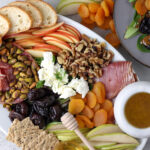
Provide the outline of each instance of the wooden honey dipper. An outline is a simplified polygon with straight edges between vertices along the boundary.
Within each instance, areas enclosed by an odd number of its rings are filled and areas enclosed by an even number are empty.
[[[95,150],[88,141],[85,137],[80,131],[78,128],[78,124],[76,120],[73,115],[68,112],[64,114],[61,118],[62,123],[67,129],[75,131],[75,132],[80,138],[83,142],[89,149],[90,150]]]

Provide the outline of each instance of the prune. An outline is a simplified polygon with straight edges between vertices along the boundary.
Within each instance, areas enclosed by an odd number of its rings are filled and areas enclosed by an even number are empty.
[[[150,15],[148,12],[143,19],[141,21],[139,25],[139,31],[144,34],[150,34]]]
[[[27,116],[29,112],[29,107],[27,103],[25,102],[20,103],[16,104],[15,109],[16,112],[21,114],[25,116]]]
[[[62,110],[60,106],[58,105],[53,105],[55,106],[51,106],[49,110],[50,110],[50,114],[49,114],[52,121],[60,121],[60,117],[62,116]]]
[[[57,100],[54,95],[49,95],[51,96],[47,96],[41,99],[38,99],[40,100],[35,102],[38,103],[40,106],[45,107],[52,106],[56,101],[57,103]]]
[[[68,111],[68,107],[69,101],[65,102],[65,103],[61,105],[61,107],[66,113]]]
[[[35,101],[44,97],[48,95],[52,95],[51,94],[52,91],[50,89],[43,87],[45,88],[34,89],[30,90],[30,92],[28,94],[28,100],[31,102]]]
[[[12,122],[14,119],[17,119],[21,121],[26,117],[21,114],[17,112],[13,111],[12,110],[9,114],[9,117]]]
[[[30,118],[34,125],[38,125],[41,130],[45,125],[45,119],[41,116],[38,114],[34,113],[34,115],[33,113],[31,117],[30,115]]]

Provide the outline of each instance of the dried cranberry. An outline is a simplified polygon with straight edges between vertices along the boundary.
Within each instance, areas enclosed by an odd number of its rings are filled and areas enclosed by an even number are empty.
[[[41,115],[34,113],[34,115],[33,113],[31,117],[30,115],[30,118],[34,125],[38,125],[41,130],[45,125],[45,121],[44,117],[41,116]]]
[[[12,110],[9,114],[9,117],[12,122],[14,119],[17,119],[21,121],[26,117],[21,114],[17,112],[13,111]]]

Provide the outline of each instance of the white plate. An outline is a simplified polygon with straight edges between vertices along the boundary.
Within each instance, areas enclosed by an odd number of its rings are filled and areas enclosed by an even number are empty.
[[[85,34],[92,38],[96,38],[98,41],[107,43],[107,47],[105,47],[109,50],[113,51],[114,55],[113,61],[125,61],[125,58],[113,47],[100,36],[94,32],[90,30],[82,25],[66,17],[59,15],[59,21],[62,21],[73,26],[79,30],[80,32]],[[3,105],[0,105],[0,128],[6,135],[8,132],[8,130],[11,125],[11,122],[8,116],[9,114],[9,113],[6,109],[1,106]],[[140,146],[137,150],[142,150],[146,143],[147,139],[143,139],[145,140],[142,140]]]

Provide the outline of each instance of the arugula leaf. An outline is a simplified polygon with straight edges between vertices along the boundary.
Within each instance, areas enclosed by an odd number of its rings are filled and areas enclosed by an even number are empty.
[[[56,58],[53,54],[53,60],[52,60],[54,63],[55,65],[56,61]]]
[[[63,104],[70,100],[69,98],[65,99],[59,99],[60,104]]]
[[[139,34],[139,30],[137,26],[141,17],[136,11],[135,13],[132,21],[128,27],[124,36],[125,39],[128,39],[138,34]]]
[[[37,82],[36,87],[37,88],[42,88],[44,85],[45,81],[44,80],[42,81]]]
[[[42,60],[43,62],[43,57],[39,57],[41,58],[35,58],[35,60],[40,67]]]

